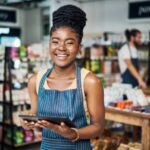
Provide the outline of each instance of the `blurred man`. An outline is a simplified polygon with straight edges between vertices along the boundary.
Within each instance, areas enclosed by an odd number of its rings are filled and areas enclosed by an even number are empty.
[[[127,39],[127,43],[124,45],[122,47],[119,51],[118,55],[119,59],[119,64],[122,76],[123,83],[131,84],[134,87],[140,86],[142,88],[146,88],[146,85],[139,73],[139,65],[138,58],[137,49],[136,47],[141,44],[141,33],[140,31],[136,29],[132,29],[131,31],[127,30],[125,31],[125,35]]]

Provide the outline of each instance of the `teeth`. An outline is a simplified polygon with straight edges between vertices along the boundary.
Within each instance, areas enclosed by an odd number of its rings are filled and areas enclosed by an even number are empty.
[[[68,55],[64,55],[60,54],[56,56],[60,57],[66,57]]]

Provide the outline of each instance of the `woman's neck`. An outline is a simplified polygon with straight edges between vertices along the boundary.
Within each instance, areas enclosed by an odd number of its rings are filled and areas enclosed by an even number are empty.
[[[62,78],[68,76],[73,76],[75,73],[75,66],[76,68],[75,63],[72,64],[66,67],[60,67],[56,65],[54,67],[53,71],[55,74],[55,76]]]

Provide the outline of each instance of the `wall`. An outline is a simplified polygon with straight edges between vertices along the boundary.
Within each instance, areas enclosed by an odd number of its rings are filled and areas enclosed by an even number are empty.
[[[87,27],[85,28],[85,32],[91,33],[96,32],[109,31],[122,32],[127,28],[137,28],[143,31],[147,31],[150,30],[150,25],[149,27],[150,21],[150,19],[141,21],[142,20],[134,21],[128,20],[128,6],[129,0],[105,0],[103,1],[97,1],[92,3],[90,2],[81,4],[83,9],[87,12],[88,21],[87,23]]]
[[[22,39],[23,43],[27,43],[28,44],[42,41],[41,13],[40,9],[44,7],[49,7],[50,9],[50,18],[52,19],[52,15],[53,11],[57,9],[59,7],[65,4],[73,4],[78,6],[85,10],[87,14],[88,22],[87,20],[87,25],[85,29],[85,33],[101,33],[105,31],[109,31],[122,32],[127,28],[137,28],[143,31],[147,31],[150,30],[149,23],[150,25],[150,19],[149,19],[145,21],[137,20],[139,21],[134,21],[128,20],[128,4],[129,0],[104,0],[93,2],[88,2],[79,4],[77,1],[71,0],[48,0],[41,3],[40,2],[39,8],[29,9],[25,10],[21,9],[17,9],[18,15],[18,24],[14,25],[15,26],[20,26],[22,30]],[[10,24],[5,24],[10,26],[12,25]],[[0,25],[4,25],[1,22]],[[53,21],[51,20],[50,20],[51,23]],[[135,0],[133,1],[137,1],[139,0]]]
[[[35,9],[31,9],[25,10],[25,27],[24,25],[25,31],[25,43],[28,44],[34,43],[37,42],[41,42],[42,38],[42,34],[41,36],[42,32],[41,34],[42,31],[41,26],[42,28],[41,21],[41,9],[39,8],[33,8]]]
[[[102,32],[104,29],[104,12],[105,14],[104,9],[104,1],[99,1],[101,2],[92,2],[82,3],[81,5],[82,9],[86,12],[87,16],[87,24],[85,28],[85,32],[90,33]]]
[[[25,39],[25,11],[20,9],[13,8],[9,7],[6,7],[0,6],[0,9],[15,10],[16,10],[17,14],[17,23],[6,23],[0,22],[0,26],[9,26],[12,27],[10,26],[15,27],[20,27],[21,29],[21,38],[24,43]]]

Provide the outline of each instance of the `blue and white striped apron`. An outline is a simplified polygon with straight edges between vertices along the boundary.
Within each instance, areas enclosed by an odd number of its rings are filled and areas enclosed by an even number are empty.
[[[62,91],[50,89],[44,89],[44,83],[48,75],[51,73],[52,69],[48,69],[46,73],[43,76],[40,82],[38,96],[38,115],[41,116],[47,117],[51,116],[60,117],[67,117],[72,121],[73,121],[77,128],[81,128],[87,126],[86,114],[85,114],[83,98],[81,84],[81,70],[77,65],[76,67],[76,74],[77,88],[75,89],[71,89]],[[92,150],[90,142],[90,138],[89,140],[80,140],[74,143],[53,131],[52,130],[43,128],[42,133],[42,137],[41,150]]]

